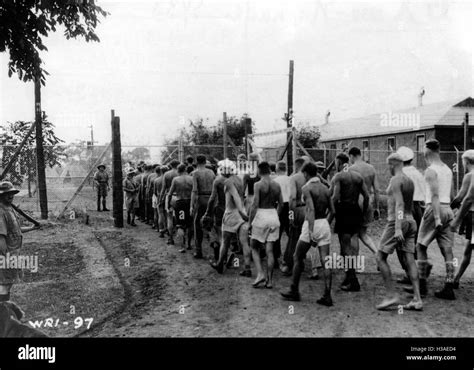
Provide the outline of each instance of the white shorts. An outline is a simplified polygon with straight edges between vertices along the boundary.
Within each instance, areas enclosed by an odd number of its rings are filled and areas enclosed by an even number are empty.
[[[251,239],[255,239],[261,243],[272,242],[276,242],[279,238],[279,232],[280,224],[278,214],[275,208],[269,209],[263,209],[259,208],[252,223],[252,232]]]
[[[317,246],[327,245],[331,243],[331,233],[330,226],[326,218],[322,219],[318,219],[314,221],[313,233],[313,237],[312,242]],[[306,219],[303,224],[301,234],[299,238],[302,242],[310,243],[309,234],[309,225]]]
[[[156,208],[154,209],[158,208],[158,199],[156,195],[154,194],[153,193],[152,200],[152,208]]]

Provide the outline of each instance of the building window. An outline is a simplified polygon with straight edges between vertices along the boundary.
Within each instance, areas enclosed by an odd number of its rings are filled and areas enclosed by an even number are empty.
[[[396,144],[395,137],[389,137],[387,140],[387,147],[388,151],[395,151],[396,149]]]
[[[336,144],[330,144],[330,149],[336,150],[337,148],[336,149]]]
[[[368,162],[370,159],[370,154],[369,149],[370,151],[369,144],[369,140],[363,140],[362,143],[362,156],[364,161]]]
[[[425,143],[425,134],[421,134],[416,136],[416,151],[419,153],[423,152]]]

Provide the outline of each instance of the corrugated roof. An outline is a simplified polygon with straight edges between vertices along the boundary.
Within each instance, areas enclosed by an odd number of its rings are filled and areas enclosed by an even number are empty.
[[[321,142],[371,136],[391,134],[421,130],[431,128],[438,125],[456,126],[460,126],[463,121],[465,113],[469,112],[471,116],[474,111],[473,99],[470,97],[461,101],[458,99],[451,101],[436,103],[414,107],[408,109],[389,112],[385,112],[362,117],[332,122],[319,126],[321,133]]]

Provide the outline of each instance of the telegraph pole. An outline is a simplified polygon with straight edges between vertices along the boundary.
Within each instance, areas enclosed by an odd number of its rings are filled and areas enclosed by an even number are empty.
[[[288,97],[288,107],[287,112],[285,116],[287,121],[287,128],[292,128],[293,104],[293,90],[294,68],[294,61],[290,59],[289,70],[289,74]],[[291,140],[288,147],[287,152],[287,162],[288,174],[290,175],[293,171],[294,158],[293,141],[295,140]],[[290,140],[290,135],[294,135],[294,131],[287,131],[287,141]]]
[[[468,149],[469,126],[469,113],[465,113],[465,117],[463,125],[464,133],[464,152],[468,150],[469,148]]]
[[[36,137],[36,156],[37,178],[37,184],[41,215],[41,219],[48,219],[48,206],[46,182],[44,153],[43,142],[42,118],[41,101],[41,80],[39,76],[35,78],[34,86],[35,85],[34,91],[35,99],[35,115]]]
[[[111,112],[112,139],[111,143],[112,149],[112,186],[113,208],[113,212],[114,226],[118,228],[123,228],[123,204],[124,200],[123,197],[123,174],[122,169],[121,148],[120,123],[120,118],[116,116],[113,109]]]
[[[223,112],[223,152],[223,156],[225,160],[228,156],[227,149],[227,116],[226,112]]]

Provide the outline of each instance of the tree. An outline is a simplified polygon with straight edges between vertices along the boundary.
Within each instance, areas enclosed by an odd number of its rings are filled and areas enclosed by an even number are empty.
[[[40,51],[48,51],[43,42],[43,37],[47,37],[50,32],[56,32],[56,26],[63,26],[66,39],[82,37],[87,41],[100,41],[95,32],[100,16],[105,17],[108,13],[98,6],[94,4],[94,0],[23,0],[19,1],[2,1],[0,8],[0,52],[9,51],[8,73],[10,77],[16,72],[22,81],[32,81],[39,77],[42,84],[45,85],[45,76],[49,73],[42,68],[42,61],[39,54]]]
[[[198,153],[206,155],[214,162],[223,159],[223,121],[220,119],[216,125],[211,125],[201,117],[194,120],[190,120],[188,126],[182,129],[179,135],[182,137],[184,149],[184,157],[191,155],[195,157]],[[227,133],[237,148],[237,153],[229,143],[228,148],[228,153],[230,158],[235,159],[239,153],[245,153],[244,139],[245,137],[245,127],[242,123],[240,118],[233,116],[227,118]],[[173,153],[178,146],[179,141],[179,137],[174,137],[165,142],[166,148],[162,153],[162,161],[166,162],[173,158],[177,158],[177,151]]]
[[[296,138],[304,148],[317,148],[319,144],[319,140],[321,135],[318,127],[306,125],[296,128]]]
[[[29,195],[31,197],[31,184],[36,175],[35,152],[35,135],[30,135],[22,149],[16,161],[16,164],[11,168],[7,178],[16,185],[20,186],[26,179],[28,183]],[[46,166],[52,168],[55,166],[61,166],[61,161],[66,158],[65,147],[61,144],[65,142],[57,137],[54,132],[54,126],[45,115],[42,119],[45,162]],[[17,147],[25,137],[33,122],[17,121],[13,123],[8,122],[4,129],[3,140],[3,146],[2,167],[5,167],[10,160]]]
[[[130,151],[128,151],[122,154],[122,160],[123,164],[130,162],[131,162],[135,165],[142,160],[145,161],[149,160],[151,158],[150,151],[148,148],[142,147],[137,147]]]

